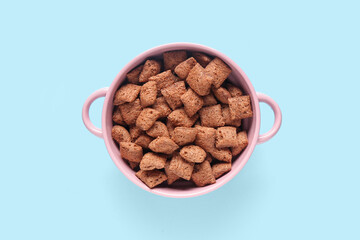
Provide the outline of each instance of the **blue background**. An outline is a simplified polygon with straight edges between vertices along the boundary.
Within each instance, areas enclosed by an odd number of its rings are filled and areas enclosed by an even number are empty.
[[[0,184],[0,239],[197,239],[322,239],[359,239],[360,211],[359,102],[360,62],[359,5],[349,1],[261,1],[231,2],[227,1],[205,2],[194,1],[158,2],[103,2],[85,1],[33,2],[1,1],[0,10],[1,37],[0,44],[1,117]],[[218,190],[207,195],[189,199],[171,199],[153,195],[137,187],[124,177],[111,160],[102,140],[89,133],[82,124],[81,115],[82,104],[93,91],[109,85],[123,66],[141,52],[158,45],[179,41],[194,42],[210,46],[228,55],[246,72],[257,91],[266,93],[278,102],[283,112],[283,124],[278,134],[268,142],[257,146],[247,165],[233,180]],[[274,116],[268,106],[261,104],[262,120],[262,133],[271,128]],[[103,99],[95,102],[91,109],[91,118],[99,127]]]

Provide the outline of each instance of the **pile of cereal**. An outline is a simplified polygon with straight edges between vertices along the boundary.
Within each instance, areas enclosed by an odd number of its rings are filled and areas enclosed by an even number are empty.
[[[163,53],[163,59],[147,59],[144,64],[137,67],[127,74],[127,80],[116,92],[114,98],[114,104],[112,136],[115,142],[119,145],[121,157],[128,161],[129,166],[136,171],[136,176],[150,188],[154,187],[166,181],[170,185],[180,179],[194,182],[199,187],[215,183],[217,178],[230,171],[233,157],[239,154],[248,144],[247,133],[240,128],[242,119],[252,117],[252,111],[250,97],[243,94],[239,88],[226,81],[232,70],[220,59],[211,57],[199,52],[173,51]]]

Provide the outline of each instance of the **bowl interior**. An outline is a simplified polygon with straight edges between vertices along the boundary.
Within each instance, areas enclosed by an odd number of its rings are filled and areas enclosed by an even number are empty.
[[[246,163],[255,147],[259,132],[259,127],[255,127],[260,123],[259,115],[258,102],[254,89],[244,72],[229,58],[223,54],[211,48],[201,45],[189,43],[175,43],[160,46],[149,50],[139,55],[127,64],[119,73],[114,80],[110,87],[105,100],[102,117],[102,126],[104,133],[104,140],[110,155],[117,167],[133,182],[137,185],[146,190],[159,195],[170,197],[191,197],[201,195],[207,193],[216,189],[224,184],[234,177],[242,168]],[[242,121],[242,128],[248,132],[249,145],[244,151],[234,158],[232,165],[232,170],[228,173],[217,179],[216,183],[205,187],[196,187],[192,182],[175,182],[170,188],[164,184],[152,189],[150,189],[136,177],[134,172],[120,156],[119,149],[113,141],[111,137],[113,102],[114,95],[119,86],[123,83],[126,77],[126,73],[149,58],[160,58],[163,52],[169,51],[178,50],[197,51],[221,58],[232,70],[229,80],[235,85],[241,88],[245,94],[250,95],[252,103],[253,117]]]

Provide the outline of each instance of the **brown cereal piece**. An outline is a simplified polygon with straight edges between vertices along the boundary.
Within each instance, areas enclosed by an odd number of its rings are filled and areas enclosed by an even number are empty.
[[[143,131],[138,127],[135,125],[133,125],[129,127],[129,131],[131,138],[132,141],[136,140],[142,133],[143,135]]]
[[[242,119],[250,117],[252,117],[253,114],[251,105],[250,96],[246,95],[243,96],[230,98],[229,99],[229,105],[231,117],[232,120],[238,119]]]
[[[225,148],[220,149],[214,148],[210,151],[210,154],[216,159],[225,162],[231,162],[232,160],[232,154],[230,150],[231,149]]]
[[[225,148],[223,149],[219,149],[215,148],[216,130],[213,128],[198,126],[196,126],[198,132],[196,137],[195,144],[199,146],[209,153],[215,158],[219,160],[227,162],[231,162],[232,158],[232,156],[230,150]]]
[[[190,88],[181,96],[181,100],[184,105],[184,109],[188,116],[191,117],[197,113],[197,111],[201,109],[203,105],[204,102],[203,99]]]
[[[212,93],[209,94],[205,96],[203,96],[203,102],[204,102],[203,106],[209,106],[218,104],[217,100],[216,99]]]
[[[157,94],[157,86],[155,81],[147,81],[142,87],[141,85],[140,96],[140,100],[142,107],[147,107],[154,104],[156,100]]]
[[[153,125],[158,118],[159,116],[159,112],[151,108],[146,108],[142,110],[138,117],[136,121],[136,126],[140,128],[141,130],[146,131],[153,126]]]
[[[192,56],[191,58],[189,58],[183,62],[182,62],[178,65],[176,67],[174,71],[180,79],[186,79],[191,69],[195,66],[197,62],[196,61]]]
[[[139,163],[138,162],[134,162],[128,161],[128,163],[131,169],[133,169],[133,170],[139,166]]]
[[[219,127],[216,131],[216,148],[232,147],[236,147],[239,143],[237,139],[236,127]]]
[[[167,177],[164,172],[163,172],[159,170],[151,170],[149,171],[139,170],[135,175],[150,188],[153,188],[158,185],[162,183],[167,180]]]
[[[211,76],[207,74],[205,70],[200,64],[196,64],[190,71],[186,79],[186,81],[189,85],[198,95],[203,96],[207,95],[210,93],[211,83],[212,85],[212,80]]]
[[[161,169],[165,167],[166,159],[166,157],[162,155],[150,152],[145,154],[144,155],[140,163],[140,169],[142,170],[146,170]]]
[[[166,102],[165,98],[164,97],[160,97],[158,98],[157,98],[152,108],[156,110],[160,113],[159,118],[163,118],[168,116],[171,112],[171,110]]]
[[[171,172],[180,177],[186,180],[190,180],[193,171],[194,165],[194,163],[189,162],[184,159],[177,153],[178,154],[174,154],[170,162],[169,169]]]
[[[122,125],[124,124],[123,118],[121,114],[121,112],[118,106],[116,106],[114,111],[113,114],[112,118],[115,123]]]
[[[180,156],[189,162],[198,163],[200,163],[204,161],[206,157],[206,153],[201,147],[194,145],[184,146],[180,151]]]
[[[237,155],[244,149],[245,149],[248,144],[248,142],[247,133],[244,131],[237,133],[237,138],[238,144],[237,146],[232,148],[232,154],[233,156]]]
[[[187,59],[187,55],[186,51],[169,51],[171,52],[167,52],[163,53],[164,65],[164,69],[167,70],[174,70],[176,66]]]
[[[160,72],[161,68],[161,64],[159,61],[155,60],[147,60],[144,65],[142,70],[139,76],[139,81],[140,83],[148,81],[150,77],[157,75]]]
[[[142,147],[134,143],[128,142],[120,142],[120,153],[122,158],[132,162],[140,162],[143,156],[143,151]]]
[[[137,117],[138,117],[142,110],[142,108],[140,104],[140,100],[138,99],[137,98],[134,102],[128,103],[123,104],[119,106],[121,113],[122,116],[124,120],[127,125],[134,125],[136,121]]]
[[[154,141],[153,140],[153,138],[152,138],[146,134],[143,134],[139,136],[135,141],[136,144],[144,148],[148,149],[149,147],[150,142]]]
[[[182,107],[181,109],[177,109],[168,115],[168,119],[175,127],[180,126],[186,127],[190,127],[195,123],[199,116],[200,115],[196,114],[190,118],[186,113],[184,109]]]
[[[193,56],[200,65],[205,68],[211,61],[211,58],[205,54],[198,52],[193,52],[192,54]]]
[[[161,92],[169,106],[170,106],[170,108],[174,110],[182,106],[181,96],[186,92],[185,82],[183,81],[179,81],[167,87],[162,89]]]
[[[134,84],[127,84],[120,87],[120,89],[116,91],[114,98],[114,105],[120,105],[127,102],[134,102],[137,97],[140,91],[141,88],[142,87]]]
[[[231,169],[231,163],[217,163],[212,166],[212,170],[213,174],[216,179],[220,177],[224,174],[230,171]]]
[[[224,105],[226,106],[222,106],[222,111],[223,117],[225,121],[225,125],[230,126],[240,127],[241,125],[241,119],[237,119],[233,120],[231,118],[230,110],[228,106],[229,105]]]
[[[167,183],[170,185],[180,178],[179,176],[175,174],[169,169],[170,165],[170,161],[167,161],[165,165],[165,172],[167,176]]]
[[[172,74],[171,70],[169,70],[158,74],[155,76],[149,78],[149,81],[155,81],[157,85],[157,90],[160,91],[160,90],[169,86],[175,83],[176,81],[176,77]]]
[[[116,125],[112,127],[112,137],[115,141],[119,143],[122,142],[131,142],[131,138],[129,133],[124,127],[117,125]]]
[[[226,83],[225,86],[225,87],[229,92],[231,96],[231,97],[235,97],[242,96],[243,93],[242,92],[240,89],[241,88],[239,88],[234,85],[230,83]]]
[[[231,69],[220,59],[216,57],[216,58],[211,61],[206,67],[205,69],[207,73],[211,75],[212,83],[216,88],[219,88],[222,84],[227,78],[230,74],[231,73]]]
[[[193,172],[191,178],[193,182],[194,182],[196,186],[201,187],[206,185],[215,183],[216,181],[212,171],[212,169],[209,162],[207,161],[205,161],[200,164],[195,164]]]
[[[172,137],[171,137],[174,142],[180,146],[181,146],[194,142],[196,138],[197,133],[197,129],[196,128],[182,127],[176,127],[173,132]]]
[[[170,137],[169,134],[168,130],[165,124],[159,121],[156,121],[152,127],[148,130],[145,132],[150,136],[155,138],[158,137]]]
[[[212,91],[217,99],[222,103],[227,104],[228,104],[228,98],[232,98],[231,97],[230,93],[226,89],[222,87],[216,88],[212,87]]]
[[[195,144],[199,146],[203,149],[208,152],[212,151],[215,147],[215,141],[216,133],[216,129],[208,127],[198,126],[196,126],[197,132],[195,143]]]
[[[149,148],[153,151],[158,153],[171,154],[180,147],[174,142],[174,141],[167,137],[158,137],[149,144]]]
[[[204,161],[209,161],[207,162],[212,163],[213,159],[211,155],[209,154],[208,153]]]
[[[202,126],[211,127],[220,127],[225,125],[225,121],[223,118],[221,107],[220,103],[219,105],[215,105],[202,108],[199,112],[202,125]]]
[[[172,138],[174,132],[175,126],[168,120],[167,119],[166,124],[170,137]]]
[[[137,67],[132,70],[128,73],[127,73],[126,77],[128,81],[129,82],[134,84],[138,84],[139,82],[139,76],[142,70],[144,65],[141,65]]]

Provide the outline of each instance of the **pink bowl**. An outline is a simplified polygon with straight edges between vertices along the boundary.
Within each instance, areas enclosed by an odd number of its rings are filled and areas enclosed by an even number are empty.
[[[110,87],[99,89],[89,96],[84,105],[82,111],[83,122],[88,130],[95,135],[104,139],[108,151],[114,163],[126,177],[138,186],[145,190],[155,194],[168,197],[181,198],[194,197],[208,193],[222,186],[233,178],[244,167],[251,155],[256,145],[267,141],[276,134],[280,127],[282,118],[280,109],[276,102],[265,94],[260,93],[256,93],[250,81],[246,75],[237,64],[224,54],[206,46],[190,43],[172,43],[159,46],[146,51],[136,57],[127,64],[116,76]],[[241,87],[251,98],[253,111],[253,117],[243,121],[243,127],[247,130],[249,143],[246,149],[233,161],[232,170],[228,173],[218,179],[215,184],[203,187],[196,187],[192,185],[180,183],[171,187],[159,187],[154,189],[150,189],[136,177],[134,172],[121,157],[119,150],[113,141],[111,135],[113,103],[112,105],[114,95],[119,86],[126,79],[126,73],[150,57],[159,56],[165,51],[182,50],[197,51],[221,58],[232,70],[229,80],[236,85]],[[275,121],[271,131],[259,136],[260,124],[260,113],[259,102],[265,102],[273,109],[275,117]],[[102,114],[102,129],[98,128],[93,125],[89,118],[89,108],[93,101],[100,97],[105,97]]]

